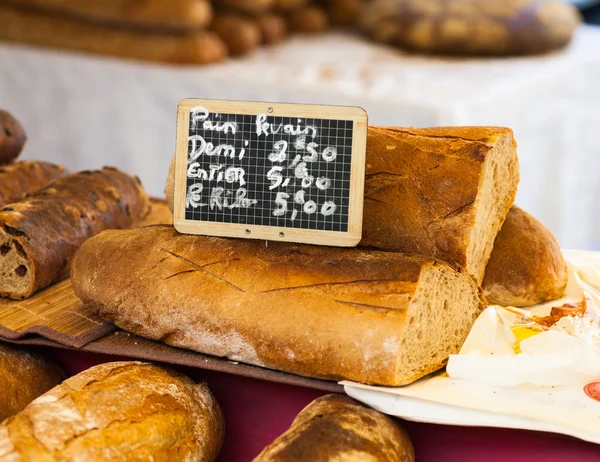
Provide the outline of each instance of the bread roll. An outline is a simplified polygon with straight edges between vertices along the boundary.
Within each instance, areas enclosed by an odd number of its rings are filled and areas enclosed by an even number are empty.
[[[450,354],[458,352],[474,321],[485,305],[475,279],[431,258],[390,253],[276,243],[218,238],[178,234],[172,226],[154,226],[125,231],[107,231],[85,242],[74,259],[71,278],[76,295],[105,319],[130,332],[172,345],[234,360],[307,376],[329,379],[346,379],[383,385],[404,385],[442,367]]]
[[[464,267],[481,282],[497,234],[515,197],[519,178],[516,144],[511,129],[492,127],[458,127],[421,129],[369,127],[367,145],[363,235],[360,245],[385,250],[427,255]]]
[[[241,12],[252,14],[258,14],[266,12],[274,6],[276,0],[213,0],[216,5],[226,7],[236,11]]]
[[[0,165],[13,162],[20,154],[26,141],[26,135],[22,126],[10,113],[0,110]]]
[[[54,362],[30,350],[16,348],[0,343],[0,421],[5,419],[19,412],[27,406],[30,402],[58,384],[63,380],[64,374]]]
[[[126,27],[134,27],[184,29],[198,29],[208,25],[212,18],[212,3],[208,0],[111,0],[93,1],[71,0],[4,0],[4,2],[15,6],[24,7],[55,15],[62,15],[77,19],[92,21],[108,24],[122,25]]]
[[[152,365],[135,362],[117,362],[98,365],[70,378],[34,401],[21,412],[0,424],[0,459],[7,461],[83,461],[87,462],[140,461],[214,461],[220,449],[223,437],[223,419],[217,403],[207,387],[193,382],[187,377]]]
[[[483,283],[485,294],[490,303],[506,306],[522,307],[556,299],[564,295],[568,281],[567,266],[558,243],[550,230],[529,214],[516,206],[512,206],[494,244],[494,248],[487,266]]]
[[[261,32],[255,20],[237,14],[227,13],[218,13],[215,18],[211,26],[212,30],[218,35],[226,46],[230,55],[240,55],[245,54],[259,47],[261,43]]]
[[[324,8],[332,25],[341,26],[350,25],[355,23],[358,17],[362,1],[360,0],[320,0],[320,3]]]
[[[317,34],[325,31],[329,25],[327,15],[324,9],[316,5],[309,5],[292,11],[288,16],[289,18],[289,24],[290,30],[301,33],[310,34]]]
[[[13,8],[3,4],[0,9],[0,40],[32,45],[123,57],[127,58],[176,64],[206,64],[221,61],[226,55],[226,48],[220,39],[213,33],[200,30],[194,32],[177,34],[159,31],[155,32],[138,31],[117,27],[108,27],[56,15],[43,14],[39,12]]]
[[[333,394],[318,398],[300,412],[287,431],[261,452],[254,462],[325,462],[339,461],[415,462],[414,451],[410,438],[397,421],[363,405],[346,396]]]
[[[261,42],[266,45],[273,45],[281,42],[288,36],[288,27],[285,18],[280,15],[270,13],[266,13],[256,17],[256,21],[261,33]]]
[[[0,166],[0,208],[7,204],[21,200],[28,194],[32,193],[46,186],[53,181],[63,177],[67,172],[64,167],[45,162],[31,161],[24,161],[2,166]]]
[[[106,167],[102,170],[82,172],[65,177],[38,191],[20,202],[10,204],[0,211],[0,295],[16,299],[23,299],[56,281],[68,276],[71,259],[79,246],[88,238],[108,228],[127,228],[138,225],[149,213],[148,198],[138,179],[121,172],[114,168]]]
[[[482,0],[375,0],[365,3],[358,18],[363,30],[376,40],[396,45],[406,49],[433,53],[467,55],[515,55],[546,52],[566,46],[580,22],[580,16],[576,8],[561,0],[512,0],[508,1]]]

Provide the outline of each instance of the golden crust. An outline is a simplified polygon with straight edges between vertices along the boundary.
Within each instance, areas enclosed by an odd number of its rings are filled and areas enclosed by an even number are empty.
[[[563,297],[568,281],[567,266],[558,243],[549,229],[531,215],[514,205],[510,211],[494,243],[494,248],[486,269],[485,277],[482,284],[486,297],[490,303],[508,306],[527,306]]]

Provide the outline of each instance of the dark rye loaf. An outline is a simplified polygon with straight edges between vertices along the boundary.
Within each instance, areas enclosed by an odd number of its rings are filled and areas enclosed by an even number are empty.
[[[130,332],[172,345],[247,363],[307,376],[331,379],[346,379],[383,385],[401,385],[409,383],[444,366],[450,354],[458,352],[474,321],[486,304],[474,278],[432,258],[383,252],[277,243],[230,239],[177,234],[172,226],[157,225],[133,230],[107,231],[83,243],[73,262],[71,278],[76,295],[105,319]]]

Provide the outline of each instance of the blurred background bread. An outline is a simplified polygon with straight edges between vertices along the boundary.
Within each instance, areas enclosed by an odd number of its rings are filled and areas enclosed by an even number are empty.
[[[19,156],[26,142],[26,135],[24,130],[20,123],[9,113],[3,110],[0,110],[0,165],[12,162]]]

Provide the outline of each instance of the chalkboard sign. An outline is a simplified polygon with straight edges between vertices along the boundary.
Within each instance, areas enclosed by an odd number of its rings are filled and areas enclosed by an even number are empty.
[[[363,109],[355,107],[186,99],[179,104],[178,113],[174,216],[174,226],[183,233],[300,242],[339,246],[355,246],[361,239],[366,142],[367,116]]]

